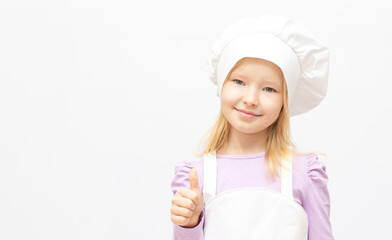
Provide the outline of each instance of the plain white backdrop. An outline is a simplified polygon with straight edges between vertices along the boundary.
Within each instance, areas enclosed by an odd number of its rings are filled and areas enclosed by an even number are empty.
[[[392,212],[391,175],[392,93],[392,18],[388,1],[360,1],[356,0],[330,1],[299,0],[295,1],[206,0],[200,1],[160,0],[148,1],[93,1],[79,0],[57,1],[13,1],[0,2],[0,240],[51,239],[171,239],[172,231],[170,212],[172,193],[170,187],[176,161],[196,159],[193,154],[199,141],[215,120],[219,109],[215,86],[208,79],[206,63],[213,43],[226,26],[243,17],[270,14],[287,15],[296,18],[311,30],[330,50],[330,74],[328,95],[318,108],[305,114],[292,118],[292,131],[296,144],[304,150],[316,150],[329,154],[326,161],[331,201],[331,220],[335,239],[391,239],[390,229]]]

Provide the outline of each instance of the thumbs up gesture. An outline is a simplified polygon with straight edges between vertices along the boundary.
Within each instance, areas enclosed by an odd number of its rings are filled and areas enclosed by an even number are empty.
[[[172,198],[171,217],[172,221],[176,224],[185,227],[195,227],[197,224],[201,213],[204,206],[204,199],[202,195],[201,190],[198,183],[198,177],[196,169],[191,169],[189,172],[190,189],[186,188],[180,189],[176,195]]]

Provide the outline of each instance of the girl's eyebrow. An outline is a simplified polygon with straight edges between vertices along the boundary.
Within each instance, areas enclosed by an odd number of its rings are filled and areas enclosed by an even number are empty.
[[[246,75],[243,75],[239,73],[234,73],[234,75],[233,73],[231,77],[234,78],[241,78],[246,79],[247,78]]]
[[[247,76],[240,73],[234,73],[236,74],[232,74],[231,78],[247,79],[249,78],[245,77]],[[279,84],[280,82],[273,81],[264,79],[263,81],[262,79],[263,83],[273,85]]]

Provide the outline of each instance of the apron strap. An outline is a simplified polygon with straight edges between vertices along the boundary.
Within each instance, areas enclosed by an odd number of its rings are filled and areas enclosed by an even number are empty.
[[[292,180],[292,157],[291,155],[288,159],[284,159],[284,161],[282,161],[282,165],[283,165],[289,169],[287,169],[281,167],[281,193],[293,200]]]
[[[216,190],[217,170],[217,166],[216,153],[215,151],[208,154],[204,155],[204,179],[203,194],[206,205],[216,194]]]
[[[216,152],[212,152],[204,155],[204,179],[203,194],[205,202],[205,206],[216,194],[217,169]],[[287,196],[288,198],[293,199],[292,182],[292,158],[291,156],[286,160],[281,163],[289,169],[281,168],[281,193]]]

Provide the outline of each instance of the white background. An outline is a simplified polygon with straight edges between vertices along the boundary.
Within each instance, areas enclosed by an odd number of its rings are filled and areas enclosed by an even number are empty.
[[[293,136],[298,146],[307,150],[316,150],[327,153],[329,157],[326,161],[331,199],[331,220],[335,239],[391,239],[390,227],[392,211],[391,145],[392,18],[388,1],[313,1],[249,1],[244,0],[162,1],[87,1],[83,0],[53,1],[13,1],[0,2],[0,240],[47,239],[170,239],[172,235],[170,212],[172,193],[170,187],[176,161],[193,159],[199,141],[215,120],[219,109],[219,99],[215,96],[216,88],[208,79],[206,63],[213,43],[226,26],[243,17],[276,14],[291,16],[299,20],[330,48],[330,75],[328,96],[317,109],[291,119]]]

